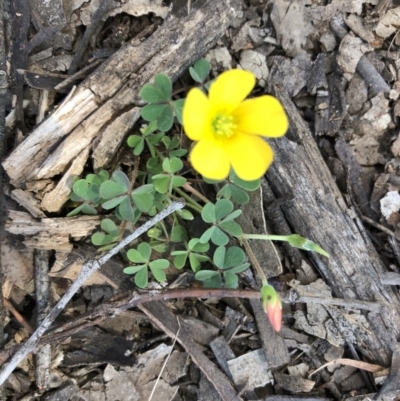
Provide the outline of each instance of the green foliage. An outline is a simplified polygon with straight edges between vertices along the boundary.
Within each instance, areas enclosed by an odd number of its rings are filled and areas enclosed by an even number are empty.
[[[183,164],[181,160],[175,156],[171,158],[165,158],[162,163],[162,167],[163,173],[154,175],[152,178],[154,187],[156,191],[162,194],[171,194],[174,187],[182,187],[186,182],[185,178],[175,174],[176,173],[183,168]]]
[[[102,220],[101,225],[102,232],[96,232],[92,235],[91,240],[94,245],[102,247],[99,249],[104,250],[111,249],[115,244],[119,237],[119,232],[118,228],[115,224],[111,219],[106,218]]]
[[[236,203],[241,204],[245,204],[249,202],[249,196],[247,192],[257,190],[260,186],[261,181],[259,179],[252,181],[245,181],[241,179],[237,176],[233,170],[232,170],[227,181],[229,181],[217,192],[217,199],[223,198],[228,199],[233,199]]]
[[[172,92],[172,83],[169,77],[164,74],[157,74],[154,79],[154,84],[145,84],[140,92],[141,98],[148,104],[142,108],[141,115],[144,120],[155,123],[158,130],[165,132],[169,131],[173,125],[174,117],[177,117],[178,121],[182,124],[182,112],[184,101],[184,99],[173,101],[171,100]],[[139,148],[136,152],[141,153]]]
[[[133,135],[129,136],[127,142],[129,147],[133,148],[133,152],[135,156],[139,155],[145,150],[145,144],[153,157],[157,156],[156,155],[155,147],[159,144],[161,139],[162,139],[166,133],[162,132],[154,133],[157,129],[157,121],[155,120],[146,125],[143,125],[140,129],[141,135]]]
[[[175,257],[173,261],[174,266],[178,269],[182,269],[185,265],[188,259],[189,260],[190,266],[194,272],[199,272],[202,262],[210,261],[210,258],[205,254],[209,249],[209,243],[201,243],[198,238],[192,238],[187,245],[186,250],[182,251],[174,251],[170,254]]]
[[[210,63],[206,60],[204,59],[200,59],[191,67],[189,68],[189,72],[194,81],[195,81],[202,84],[206,79],[210,71],[211,67]]]
[[[218,271],[212,270],[204,270],[196,272],[195,278],[200,281],[203,281],[205,287],[220,287],[222,284],[222,277],[224,278],[225,286],[228,288],[238,288],[238,275],[246,270],[250,265],[249,263],[245,263],[245,253],[241,248],[234,246],[227,248],[224,246],[220,246],[215,250],[213,258],[214,265],[219,269]]]
[[[206,230],[200,238],[200,242],[205,243],[211,240],[216,246],[225,246],[229,241],[227,234],[236,237],[240,237],[242,234],[242,230],[239,224],[234,221],[242,212],[241,210],[237,210],[233,211],[233,203],[226,199],[219,199],[214,206],[214,204],[209,203],[204,206],[201,215],[204,221],[213,225]]]
[[[70,196],[71,201],[75,203],[82,202],[80,205],[67,214],[68,218],[74,216],[80,213],[91,215],[97,215],[97,210],[95,209],[99,206],[101,199],[100,191],[99,189],[102,183],[108,179],[109,175],[107,171],[101,170],[97,175],[93,174],[88,174],[85,179],[78,179],[74,182],[71,195]]]
[[[151,260],[152,248],[148,243],[143,242],[138,245],[137,249],[130,249],[127,253],[128,259],[136,265],[126,267],[123,272],[127,274],[135,275],[134,280],[135,284],[140,288],[145,288],[148,283],[148,270],[150,270],[154,278],[159,282],[163,282],[167,279],[164,270],[169,267],[169,260],[163,259]]]

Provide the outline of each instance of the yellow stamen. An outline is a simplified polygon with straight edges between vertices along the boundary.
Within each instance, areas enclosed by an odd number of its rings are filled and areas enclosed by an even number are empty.
[[[215,118],[212,123],[213,130],[215,135],[218,137],[224,137],[228,138],[232,136],[233,135],[236,128],[236,125],[233,120],[233,117],[228,115],[220,114],[215,117]]]

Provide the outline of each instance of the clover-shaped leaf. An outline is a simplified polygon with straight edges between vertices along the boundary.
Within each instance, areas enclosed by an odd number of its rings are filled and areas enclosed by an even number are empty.
[[[124,273],[129,274],[135,274],[135,283],[138,287],[143,288],[147,287],[148,281],[148,269],[149,267],[154,277],[157,281],[161,282],[165,281],[166,278],[164,270],[169,267],[169,261],[165,259],[159,259],[152,261],[150,261],[152,250],[151,246],[147,242],[143,242],[138,245],[137,249],[131,249],[127,252],[127,256],[130,261],[134,263],[138,263],[140,265],[127,267],[124,269]]]
[[[211,67],[210,63],[207,60],[203,59],[199,59],[194,65],[194,66],[189,68],[189,72],[194,81],[198,82],[199,83],[203,83],[205,80],[210,71]]]
[[[97,232],[92,235],[91,240],[94,245],[99,246],[103,246],[111,244],[117,241],[119,237],[119,232],[117,227],[114,222],[110,219],[103,219],[101,223],[101,228],[104,232]]]

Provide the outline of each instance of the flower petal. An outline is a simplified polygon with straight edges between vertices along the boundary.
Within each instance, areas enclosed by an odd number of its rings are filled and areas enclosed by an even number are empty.
[[[282,308],[280,303],[272,306],[267,306],[266,308],[267,316],[271,324],[275,331],[279,332],[281,330],[282,326]]]
[[[235,133],[237,134],[225,141],[226,151],[233,168],[238,177],[246,181],[251,181],[260,178],[266,171],[272,162],[273,160],[273,152],[270,146],[261,138],[257,136],[239,133]]]
[[[259,135],[269,137],[279,137],[285,134],[289,125],[287,116],[280,102],[275,98],[268,95],[267,95],[256,98],[247,100],[240,104],[232,113],[238,130],[245,133]]]
[[[230,112],[237,108],[240,104],[250,93],[255,85],[256,80],[254,75],[247,71],[237,69],[233,69],[222,73],[218,77],[210,86],[209,97],[213,112]]]
[[[216,180],[221,180],[227,177],[230,171],[230,163],[222,142],[214,140],[210,138],[210,139],[203,140],[196,143],[191,152],[190,157],[190,161],[194,169],[204,176],[206,178]]]
[[[199,88],[192,88],[188,94],[184,106],[182,114],[183,124],[186,135],[192,140],[197,141],[203,138],[203,136],[210,132],[211,126],[209,118],[209,101],[205,94]]]

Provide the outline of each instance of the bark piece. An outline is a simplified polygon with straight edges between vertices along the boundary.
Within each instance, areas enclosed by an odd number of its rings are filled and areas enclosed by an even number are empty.
[[[210,346],[214,353],[216,357],[219,364],[226,375],[233,381],[233,377],[229,368],[228,361],[235,359],[235,355],[228,343],[223,336],[221,336],[214,339],[210,344]]]
[[[151,320],[155,324],[168,334],[172,338],[176,338],[207,378],[215,387],[223,401],[240,401],[240,399],[236,394],[236,392],[229,381],[203,353],[199,347],[192,339],[188,330],[183,322],[178,323],[177,318],[163,303],[157,302],[150,302],[145,305],[138,306]]]
[[[49,212],[59,212],[63,206],[67,201],[72,190],[72,187],[74,182],[74,178],[79,176],[82,172],[86,163],[89,153],[89,147],[81,152],[73,161],[70,167],[67,171],[54,189],[50,192],[46,193],[41,203],[41,208]]]
[[[94,146],[92,158],[93,160],[93,168],[97,170],[108,167],[111,161],[125,137],[140,116],[140,108],[135,107],[115,119],[102,133],[98,144]]]
[[[55,249],[61,251],[72,251],[72,245],[68,237],[79,239],[92,233],[100,221],[100,216],[81,216],[74,218],[44,218],[39,221],[32,218],[28,213],[10,210],[8,216],[5,229],[9,232],[18,235],[23,235],[26,237],[24,243],[28,246],[37,248],[50,250]]]
[[[308,254],[324,278],[330,285],[335,295],[346,298],[380,302],[384,306],[381,313],[368,313],[367,319],[371,327],[371,334],[364,346],[372,361],[382,365],[387,365],[390,359],[392,348],[400,334],[400,302],[397,294],[380,283],[379,276],[385,269],[376,251],[373,247],[361,224],[351,219],[344,201],[326,166],[307,126],[286,93],[274,86],[272,90],[283,104],[289,117],[292,136],[271,141],[275,154],[275,161],[267,173],[267,178],[271,187],[278,197],[291,192],[294,198],[281,207],[293,230],[317,243],[331,255],[329,260],[314,253]]]
[[[350,80],[356,70],[358,64],[361,58],[365,53],[373,50],[374,49],[351,32],[342,39],[339,48],[339,53],[337,57],[337,61],[339,65],[344,71],[343,75],[345,76],[347,80]]]
[[[249,390],[253,390],[254,388],[263,386],[273,381],[272,375],[270,371],[268,362],[262,349],[258,349],[247,353],[237,358],[228,361],[228,366],[234,379],[235,384],[238,386],[245,386]]]
[[[274,375],[278,385],[285,390],[294,393],[305,393],[310,392],[313,388],[316,382],[309,380],[301,378],[303,377],[287,375],[279,372],[275,372]]]
[[[226,0],[216,3],[211,0],[185,18],[180,19],[172,17],[149,38],[143,42],[132,42],[125,45],[97,69],[75,92],[71,94],[57,110],[31,133],[29,137],[14,151],[4,163],[4,167],[15,185],[19,186],[25,181],[35,180],[56,175],[63,172],[67,166],[84,148],[88,146],[101,130],[112,122],[125,109],[139,103],[139,92],[142,86],[153,78],[156,73],[162,72],[168,75],[174,80],[191,64],[213,46],[226,29],[239,8],[239,0]],[[58,143],[69,133],[69,137],[60,144]]]
[[[23,207],[28,211],[29,211],[32,216],[36,218],[45,218],[46,216],[40,208],[39,203],[35,197],[29,192],[21,189],[16,189],[11,192],[11,198],[18,202],[19,205]]]

